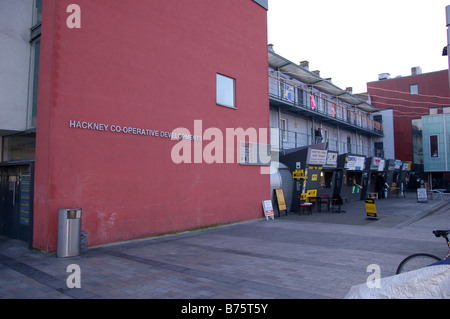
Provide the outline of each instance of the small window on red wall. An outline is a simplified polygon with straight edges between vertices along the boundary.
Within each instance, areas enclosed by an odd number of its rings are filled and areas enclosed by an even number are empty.
[[[216,74],[216,103],[219,105],[234,108],[236,108],[235,103],[235,79],[220,74]]]
[[[415,95],[419,94],[419,85],[417,84],[411,84],[410,87],[410,95]]]

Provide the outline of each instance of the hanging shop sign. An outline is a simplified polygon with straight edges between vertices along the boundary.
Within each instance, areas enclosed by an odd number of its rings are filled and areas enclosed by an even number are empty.
[[[362,170],[365,166],[365,157],[356,156],[352,156],[350,154],[347,158],[347,163],[345,164],[345,168],[349,170]]]
[[[301,170],[297,169],[294,171],[293,171],[292,175],[293,179],[297,179],[298,180],[302,179],[306,179],[308,178],[304,175],[304,171],[302,168]]]
[[[411,162],[409,161],[405,161],[404,163],[403,161],[402,167],[402,171],[411,171]]]
[[[308,149],[308,153],[306,163],[312,165],[325,165],[327,162],[327,150],[311,149],[312,148]]]
[[[335,168],[337,167],[337,163],[338,153],[330,152],[327,153],[326,165],[327,167],[331,167]]]
[[[380,161],[378,167],[378,171],[384,171],[385,165],[385,159],[380,159]]]
[[[381,158],[375,157],[373,157],[372,160],[370,169],[374,170],[379,168],[380,162],[381,162]]]

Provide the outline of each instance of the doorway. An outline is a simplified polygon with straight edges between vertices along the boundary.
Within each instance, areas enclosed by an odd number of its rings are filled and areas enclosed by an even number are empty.
[[[5,164],[0,164],[0,234],[11,238],[20,240],[28,243],[28,247],[32,248],[33,208],[34,172],[34,162],[27,163]]]

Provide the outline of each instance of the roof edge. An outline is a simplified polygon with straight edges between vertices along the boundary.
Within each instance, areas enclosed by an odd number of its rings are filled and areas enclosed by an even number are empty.
[[[308,74],[308,77],[318,80],[314,82],[310,81],[309,80],[309,84],[315,85],[318,90],[323,92],[327,94],[331,94],[325,90],[318,87],[317,84],[322,82],[325,83],[331,87],[334,87],[338,91],[335,97],[344,102],[354,106],[364,111],[372,113],[378,111],[377,108],[367,101],[365,101],[349,92],[344,90],[323,78],[306,69],[301,66],[296,64],[280,55],[269,49],[268,52],[269,59],[271,55],[272,56],[286,63],[281,67],[284,68],[290,66],[297,68]],[[299,78],[291,74],[291,77],[295,78],[300,81],[307,83],[304,79]],[[270,65],[270,61],[268,66],[274,67]],[[281,69],[280,72],[284,72]]]
[[[252,0],[255,2],[267,10],[268,10],[268,0]]]

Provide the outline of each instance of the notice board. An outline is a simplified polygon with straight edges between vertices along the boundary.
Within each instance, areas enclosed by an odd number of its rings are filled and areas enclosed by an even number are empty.
[[[423,202],[427,203],[428,202],[427,189],[425,188],[418,188],[417,191],[417,202]]]
[[[365,201],[366,210],[367,218],[370,219],[378,219],[377,214],[376,208],[375,201],[374,199],[366,198]]]
[[[277,201],[279,214],[280,214],[281,211],[286,211],[286,215],[287,213],[287,206],[286,206],[284,194],[283,189],[274,189]]]
[[[270,200],[264,200],[266,201],[262,201],[263,208],[264,212],[264,214],[267,220],[270,218],[274,219],[274,213],[272,205],[272,201]]]

